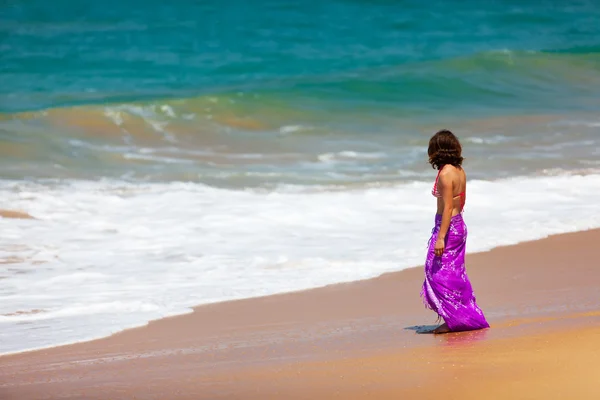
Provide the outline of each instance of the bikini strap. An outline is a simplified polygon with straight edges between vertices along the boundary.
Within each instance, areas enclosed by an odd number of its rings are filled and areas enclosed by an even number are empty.
[[[437,185],[438,181],[441,171],[441,169],[439,169],[434,182],[435,187],[437,188]]]

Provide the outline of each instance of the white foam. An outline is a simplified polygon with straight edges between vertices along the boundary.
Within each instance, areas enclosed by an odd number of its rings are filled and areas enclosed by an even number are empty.
[[[327,163],[337,161],[364,160],[378,160],[386,158],[388,156],[384,153],[378,152],[366,152],[344,151],[333,153],[332,152],[319,154],[317,158],[319,161]]]
[[[177,141],[174,135],[166,129],[170,121],[178,116],[176,114],[171,106],[165,104],[160,106],[152,105],[143,106],[132,104],[122,104],[117,106],[105,107],[104,114],[120,127],[123,122],[123,115],[128,114],[140,117],[157,132],[163,135],[163,137],[166,141],[175,143]]]
[[[310,189],[245,191],[222,190],[191,183],[139,184],[112,182],[31,183],[0,181],[0,208],[18,209],[35,216],[37,220],[0,219],[2,238],[0,257],[27,260],[0,269],[0,353],[14,352],[103,336],[165,316],[188,312],[192,305],[278,293],[367,278],[421,264],[432,225],[435,200],[430,196],[431,182],[417,182],[394,186],[332,191]],[[545,176],[496,181],[470,181],[465,216],[469,229],[468,251],[472,252],[543,237],[552,234],[600,227],[596,196],[600,191],[600,174],[581,176]]]
[[[196,163],[192,160],[178,158],[164,157],[154,156],[142,153],[127,153],[122,156],[126,159],[135,160],[151,161],[171,164],[193,164]]]
[[[282,134],[288,134],[301,131],[309,131],[313,130],[313,128],[309,126],[297,125],[286,125],[281,127],[280,126],[279,132]]]
[[[165,104],[160,107],[160,110],[165,113],[168,117],[172,118],[176,118],[177,116],[172,107],[168,105]]]
[[[468,142],[476,144],[495,144],[504,143],[511,140],[510,138],[502,135],[497,135],[485,138],[473,136],[474,137],[469,137],[465,138],[465,141]]]
[[[108,107],[106,108],[105,109],[105,115],[114,122],[117,126],[121,126],[123,123],[123,119],[121,111],[115,110]]]

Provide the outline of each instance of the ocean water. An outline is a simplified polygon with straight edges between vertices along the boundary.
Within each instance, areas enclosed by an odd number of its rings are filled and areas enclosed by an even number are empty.
[[[75,342],[103,336],[165,316],[188,312],[193,305],[264,295],[365,278],[422,264],[436,204],[429,192],[436,172],[425,162],[428,138],[440,128],[451,128],[462,140],[469,183],[465,218],[469,227],[469,252],[480,251],[564,232],[600,227],[597,199],[600,181],[600,6],[594,2],[497,1],[490,5],[472,1],[293,1],[219,2],[78,2],[33,0],[26,2],[7,1],[0,5],[0,209],[27,211],[35,220],[0,219],[0,354]]]

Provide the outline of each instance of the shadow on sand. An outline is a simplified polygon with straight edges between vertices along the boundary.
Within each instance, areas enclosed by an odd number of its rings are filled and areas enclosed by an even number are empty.
[[[406,330],[410,330],[414,331],[418,334],[433,334],[433,330],[439,326],[440,325],[419,325],[415,326],[412,326],[403,328]]]

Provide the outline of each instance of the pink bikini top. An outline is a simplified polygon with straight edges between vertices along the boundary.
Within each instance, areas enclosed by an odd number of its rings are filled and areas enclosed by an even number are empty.
[[[437,185],[440,173],[441,173],[441,169],[440,169],[436,177],[432,191],[432,195],[437,198],[441,198],[442,196],[440,192],[438,190]],[[464,190],[456,196],[453,197],[461,197],[461,212],[464,207],[466,198],[466,194]]]

